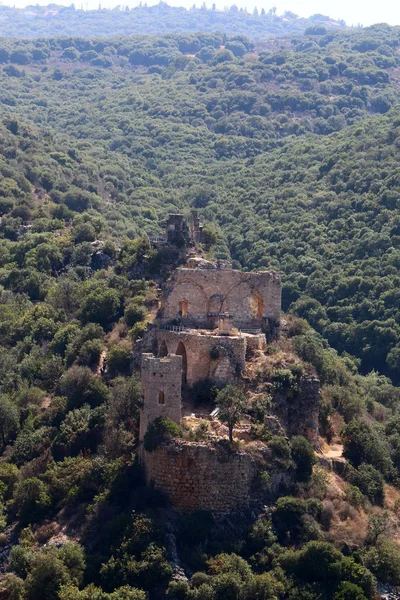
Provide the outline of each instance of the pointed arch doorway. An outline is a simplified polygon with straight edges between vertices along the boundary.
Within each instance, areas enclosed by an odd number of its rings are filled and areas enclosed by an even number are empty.
[[[179,343],[176,351],[176,355],[178,355],[182,356],[182,386],[186,385],[187,379],[187,355],[185,346],[181,340]]]

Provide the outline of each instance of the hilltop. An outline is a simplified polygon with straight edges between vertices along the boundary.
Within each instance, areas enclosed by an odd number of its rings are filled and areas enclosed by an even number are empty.
[[[68,7],[52,4],[45,6],[32,5],[22,9],[0,6],[1,34],[6,36],[25,38],[65,36],[81,36],[85,37],[141,34],[154,35],[173,33],[192,33],[196,31],[211,32],[222,31],[228,35],[247,35],[255,39],[262,39],[291,34],[301,34],[309,27],[315,31],[323,31],[327,29],[341,29],[346,27],[344,21],[337,21],[321,14],[314,15],[309,18],[301,18],[287,10],[281,17],[273,7],[269,11],[255,9],[252,14],[234,4],[226,10],[208,9],[204,4],[200,9],[194,6],[190,9],[172,7],[162,1],[152,7],[142,3],[134,8],[119,6],[113,9],[103,9],[100,4],[98,10],[82,10],[82,5],[76,8],[73,3]]]

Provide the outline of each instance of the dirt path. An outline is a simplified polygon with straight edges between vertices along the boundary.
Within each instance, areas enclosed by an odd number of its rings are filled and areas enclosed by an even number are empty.
[[[323,455],[328,458],[341,458],[343,454],[343,445],[334,443],[327,448],[323,448]]]

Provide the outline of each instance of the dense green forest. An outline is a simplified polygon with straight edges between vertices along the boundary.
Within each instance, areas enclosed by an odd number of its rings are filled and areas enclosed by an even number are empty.
[[[399,397],[400,364],[399,69],[400,29],[379,25],[359,31],[329,31],[319,27],[300,35],[258,42],[240,35],[216,33],[98,38],[70,37],[26,40],[0,39],[0,440],[3,452],[0,467],[2,585],[9,600],[158,600],[373,600],[377,581],[400,586],[398,537],[400,440]],[[289,480],[276,494],[266,490],[267,509],[256,519],[247,515],[220,521],[205,511],[171,522],[164,498],[144,485],[143,475],[135,460],[140,387],[132,368],[132,353],[155,303],[157,288],[168,275],[172,257],[151,247],[144,234],[159,235],[168,212],[188,213],[195,206],[212,235],[211,257],[231,259],[235,267],[246,269],[274,268],[282,272],[286,329],[284,340],[323,384],[319,427],[325,439],[340,438],[349,466],[344,478],[332,481],[324,470],[314,466],[313,450],[304,438],[273,436],[262,425],[266,404],[248,411],[271,454],[271,467],[285,471]],[[272,372],[272,389],[295,391],[299,371],[283,363]],[[168,556],[172,537],[189,578],[176,578]],[[282,351],[278,343],[267,349],[272,357]]]
[[[194,5],[190,10],[180,7],[172,7],[161,0],[157,5],[151,6],[141,2],[139,6],[132,8],[121,5],[113,9],[102,9],[100,2],[98,10],[83,10],[83,4],[72,4],[68,7],[51,4],[44,7],[33,5],[22,9],[6,6],[0,6],[1,31],[2,35],[21,38],[28,38],[78,35],[83,37],[140,34],[144,33],[154,35],[173,33],[211,32],[222,31],[229,35],[244,34],[256,39],[263,39],[288,34],[300,34],[310,27],[320,31],[325,29],[337,29],[345,27],[345,23],[317,13],[309,18],[302,18],[287,10],[283,15],[279,15],[275,8],[255,10],[251,14],[245,9],[239,7],[235,4],[223,10],[217,10],[214,5],[207,9],[205,3],[199,9]]]
[[[159,233],[159,221],[171,211],[198,208],[205,220],[221,230],[217,256],[233,259],[238,266],[252,269],[271,266],[285,273],[284,310],[290,307],[308,320],[337,350],[357,356],[365,373],[375,368],[398,381],[400,352],[398,272],[399,254],[397,103],[399,29],[378,25],[360,33],[344,32],[272,42],[256,54],[253,42],[240,36],[226,39],[222,34],[172,35],[159,38],[139,37],[99,40],[70,38],[35,42],[3,41],[0,48],[3,113],[12,123],[8,143],[15,147],[11,161],[6,154],[6,164],[20,170],[23,157],[32,162],[33,184],[43,188],[55,203],[72,193],[96,194],[77,208],[84,211],[92,202],[113,232],[132,237],[140,232]],[[39,150],[17,149],[21,139],[35,139]],[[2,230],[13,226],[3,219]]]

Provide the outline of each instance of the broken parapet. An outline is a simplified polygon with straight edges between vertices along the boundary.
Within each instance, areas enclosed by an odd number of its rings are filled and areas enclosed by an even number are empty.
[[[179,511],[185,512],[202,509],[218,513],[227,513],[233,510],[250,507],[257,489],[259,466],[254,458],[248,453],[242,450],[234,450],[221,443],[215,444],[173,440],[161,446],[151,453],[144,452],[144,463],[147,483],[166,494],[174,507]]]

